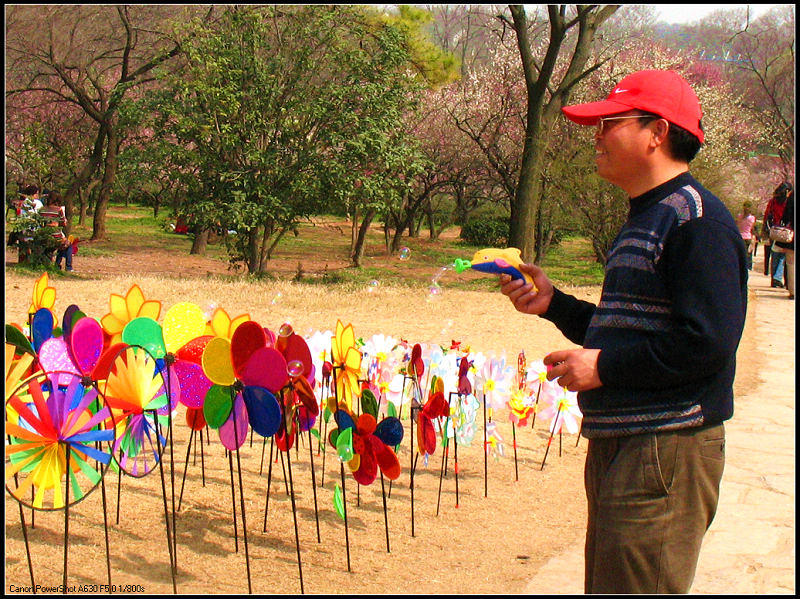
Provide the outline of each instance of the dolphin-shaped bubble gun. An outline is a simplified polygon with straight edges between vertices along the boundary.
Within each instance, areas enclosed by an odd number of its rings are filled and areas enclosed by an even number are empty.
[[[526,284],[533,283],[532,277],[518,269],[522,263],[521,252],[518,248],[507,248],[503,249],[491,248],[478,250],[474,255],[472,261],[457,258],[454,262],[454,270],[460,274],[468,268],[486,273],[499,274],[508,274],[514,279],[522,278]]]

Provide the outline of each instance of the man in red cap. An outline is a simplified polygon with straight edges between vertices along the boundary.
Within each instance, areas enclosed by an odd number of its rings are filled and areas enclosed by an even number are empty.
[[[603,101],[564,107],[565,116],[580,125],[596,126],[595,141],[597,174],[624,190],[630,198],[629,216],[609,251],[601,298],[598,306],[556,290],[539,266],[525,264],[519,268],[533,277],[533,285],[501,274],[501,289],[520,312],[539,315],[555,324],[569,340],[583,347],[551,353],[543,360],[552,367],[547,377],[577,394],[583,417],[582,434],[589,439],[585,471],[588,517],[585,556],[585,589],[587,593],[688,593],[693,580],[702,540],[715,514],[724,462],[724,421],[732,416],[735,355],[744,326],[747,294],[746,250],[732,215],[722,203],[689,174],[689,164],[704,143],[700,103],[688,83],[674,71],[646,70],[626,76]]]

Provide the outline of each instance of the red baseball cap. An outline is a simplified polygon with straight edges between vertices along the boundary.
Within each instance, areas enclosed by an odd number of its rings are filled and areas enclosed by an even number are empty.
[[[697,137],[702,144],[705,137],[700,126],[702,115],[700,103],[695,93],[686,81],[677,72],[670,70],[644,70],[633,73],[621,80],[611,92],[605,101],[594,102],[563,107],[562,111],[568,119],[582,125],[595,125],[600,117],[614,115],[634,109],[655,113],[672,123],[686,130]]]

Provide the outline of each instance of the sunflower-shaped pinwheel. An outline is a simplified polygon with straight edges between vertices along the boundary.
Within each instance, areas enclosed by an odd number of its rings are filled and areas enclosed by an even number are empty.
[[[371,401],[362,402],[362,414],[356,418],[351,412],[342,406],[334,413],[338,428],[333,429],[328,436],[329,443],[336,449],[341,460],[347,462],[355,480],[362,485],[370,485],[377,478],[378,469],[391,480],[396,480],[401,472],[399,461],[392,448],[400,444],[403,437],[403,426],[397,417],[385,417],[381,422],[377,423],[377,401]]]
[[[336,398],[334,405],[329,405],[329,409],[333,412],[336,408],[335,403],[337,401],[351,411],[352,398],[359,394],[359,379],[362,355],[356,347],[356,340],[352,325],[348,324],[346,328],[338,319],[333,339],[332,352],[332,362],[334,369],[334,382],[336,390]]]
[[[140,317],[148,317],[156,322],[159,318],[161,307],[161,302],[157,300],[146,300],[144,294],[137,284],[133,284],[125,296],[111,294],[109,300],[109,313],[103,316],[100,322],[105,332],[109,337],[109,345],[118,343],[122,341],[122,334],[125,327],[131,320]]]

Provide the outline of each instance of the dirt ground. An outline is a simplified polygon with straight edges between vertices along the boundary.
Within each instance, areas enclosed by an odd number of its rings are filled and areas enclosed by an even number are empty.
[[[404,469],[398,480],[385,486],[386,512],[380,480],[367,487],[358,487],[345,468],[347,528],[333,507],[334,487],[341,482],[339,463],[331,452],[323,461],[316,440],[305,439],[285,460],[273,460],[270,480],[269,447],[257,437],[232,457],[233,473],[215,430],[202,446],[190,447],[183,406],[174,419],[174,443],[165,456],[163,482],[158,470],[140,479],[108,473],[94,491],[70,509],[67,565],[69,591],[105,592],[108,584],[133,593],[227,594],[262,593],[289,594],[470,594],[521,593],[542,565],[573,542],[586,521],[582,474],[586,441],[569,434],[554,438],[542,468],[548,441],[548,423],[538,418],[534,426],[514,431],[504,410],[493,415],[505,444],[505,456],[483,460],[482,426],[470,447],[458,447],[457,476],[451,451],[443,478],[441,446],[427,463],[417,462],[411,508],[409,432],[397,454]],[[236,283],[213,276],[228,273],[224,264],[190,256],[179,259],[130,253],[110,259],[77,255],[75,277],[54,280],[57,315],[74,302],[88,315],[100,318],[107,312],[110,293],[124,295],[133,283],[139,284],[147,299],[161,299],[163,312],[178,301],[191,301],[205,309],[221,305],[232,316],[244,313],[270,329],[291,321],[296,332],[334,330],[337,319],[353,324],[357,338],[381,333],[412,342],[448,344],[456,339],[487,355],[504,353],[513,361],[522,349],[530,362],[551,351],[572,347],[550,323],[518,314],[499,293],[457,291],[442,283],[443,294],[436,297],[383,282],[378,289],[343,294],[326,288],[280,281]],[[33,512],[23,509],[35,581],[40,590],[61,584],[65,566],[65,512]],[[7,493],[5,527],[6,592],[24,592],[31,584],[18,505]],[[25,316],[36,277],[6,272],[6,322],[20,322]],[[736,392],[758,383],[747,329],[741,347]],[[165,502],[171,520],[173,483],[176,503],[177,569],[173,584],[165,527]],[[569,289],[582,298],[597,299],[597,288]],[[244,492],[244,514],[241,508],[239,464]],[[286,490],[291,477],[295,501]]]

